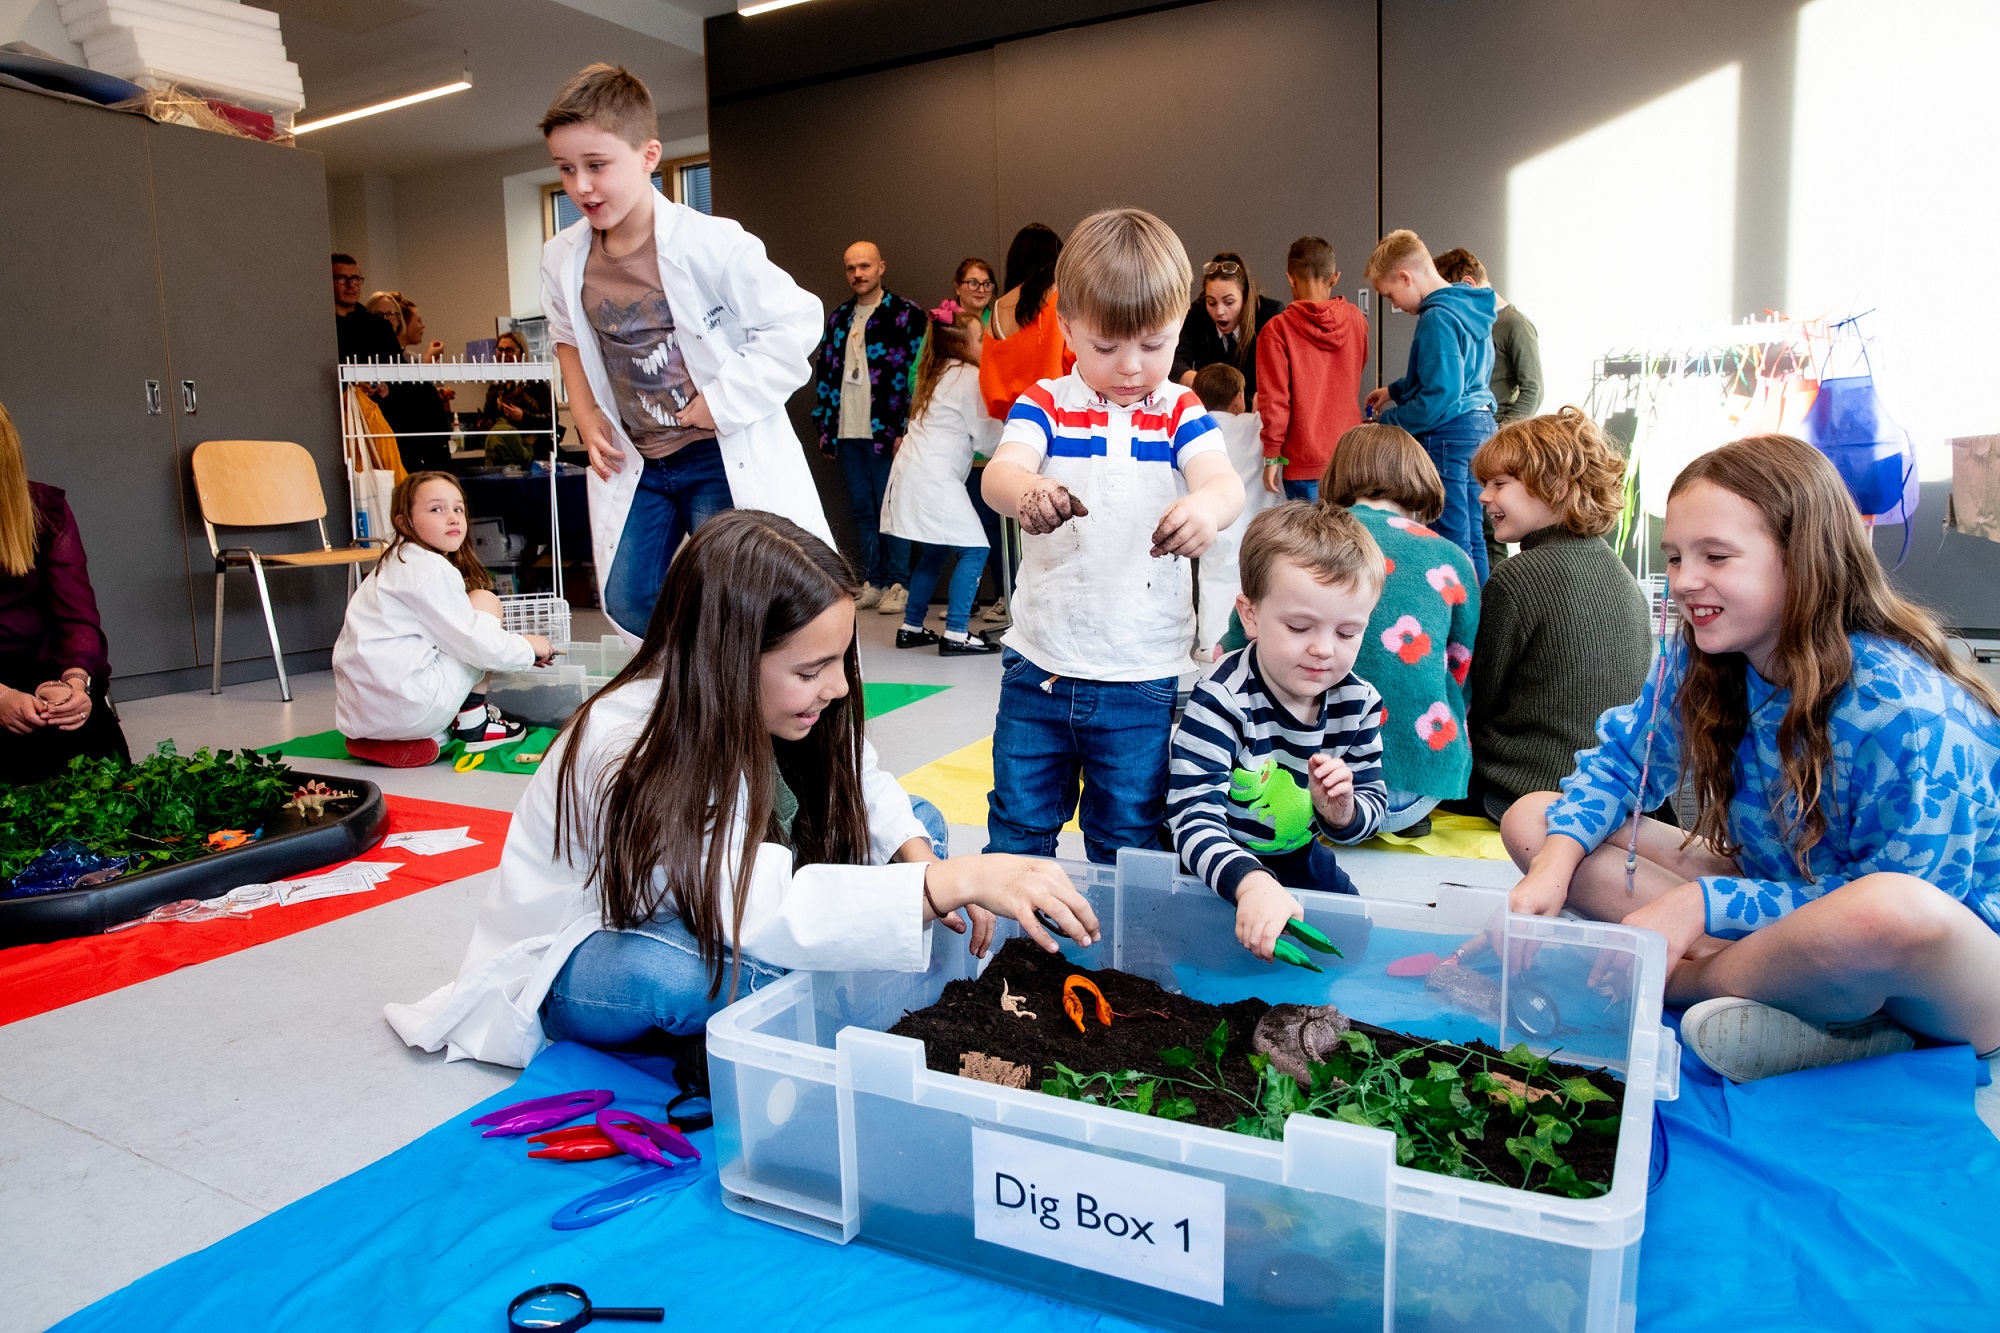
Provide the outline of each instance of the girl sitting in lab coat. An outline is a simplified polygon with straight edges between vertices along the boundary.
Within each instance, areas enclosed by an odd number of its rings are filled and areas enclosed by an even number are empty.
[[[443,740],[458,739],[468,753],[482,752],[521,738],[523,724],[501,716],[477,690],[487,673],[547,665],[553,653],[546,637],[507,633],[489,575],[467,544],[469,525],[463,491],[449,473],[427,471],[410,474],[393,492],[390,517],[395,536],[374,570],[351,599],[333,653],[336,725],[353,757],[396,767],[418,767],[436,760]]]
[[[929,335],[918,363],[908,429],[892,463],[880,518],[882,532],[924,545],[924,555],[910,578],[908,604],[895,641],[898,649],[937,644],[940,656],[999,653],[1001,645],[969,633],[969,619],[989,550],[986,531],[973,507],[966,483],[975,455],[991,454],[1002,424],[986,414],[979,390],[981,327],[977,316],[949,299],[931,313]],[[945,557],[955,556],[943,636],[923,627]]]
[[[1057,949],[1037,909],[1080,945],[1098,938],[1098,920],[1064,873],[1045,860],[995,854],[940,860],[943,818],[881,770],[863,734],[854,606],[861,582],[840,554],[793,522],[762,511],[734,510],[710,518],[672,561],[645,639],[630,664],[567,724],[517,806],[497,873],[457,980],[415,1004],[387,1006],[386,1018],[411,1046],[522,1067],[552,1039],[609,1047],[701,1033],[713,1011],[789,969],[923,972],[928,967],[933,919],[962,934],[983,957],[999,913],[1015,919],[1045,949]]]

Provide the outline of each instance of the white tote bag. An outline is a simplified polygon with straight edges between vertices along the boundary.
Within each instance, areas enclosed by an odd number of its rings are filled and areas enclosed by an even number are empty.
[[[391,538],[390,505],[397,477],[393,466],[383,458],[384,450],[377,441],[387,429],[385,421],[372,403],[364,404],[357,389],[350,387],[343,398],[344,436],[351,499],[353,538]],[[393,434],[386,441],[393,442]]]

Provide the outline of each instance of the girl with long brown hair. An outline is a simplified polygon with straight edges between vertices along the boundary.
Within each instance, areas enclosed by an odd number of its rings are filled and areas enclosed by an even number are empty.
[[[517,806],[497,877],[457,982],[415,1005],[389,1007],[388,1018],[410,1044],[521,1067],[551,1038],[620,1047],[659,1029],[681,1037],[698,1034],[713,1011],[785,969],[917,971],[928,965],[931,920],[966,932],[958,910],[971,908],[971,950],[984,955],[997,913],[1013,918],[1046,949],[1058,947],[1035,918],[1040,909],[1079,945],[1097,938],[1097,920],[1064,874],[1047,861],[1000,855],[939,860],[940,817],[928,828],[894,778],[881,771],[863,733],[854,614],[861,581],[840,554],[793,522],[761,511],[734,510],[709,520],[674,559],[639,651],[625,670],[571,719]]]
[[[552,661],[552,644],[542,635],[509,633],[489,575],[469,545],[470,525],[463,490],[451,474],[425,470],[405,477],[392,494],[389,517],[395,536],[348,605],[333,653],[336,726],[354,757],[394,767],[420,767],[437,759],[441,742],[457,739],[470,754],[520,740],[526,727],[489,707],[481,683],[489,672],[522,670]]]
[[[1670,490],[1663,544],[1684,628],[1634,705],[1609,710],[1561,793],[1529,794],[1508,811],[1502,830],[1524,877],[1511,893],[1513,910],[1551,915],[1564,909],[1654,929],[1667,938],[1669,1004],[1689,1005],[1682,1036],[1709,1065],[1736,1081],[1909,1048],[1916,1034],[1990,1051],[2000,1044],[2000,719],[2000,697],[1967,659],[1953,654],[1936,620],[1890,588],[1857,510],[1829,461],[1808,445],[1783,435],[1733,442],[1692,462]],[[1700,810],[1688,833],[1637,815],[1666,801],[1685,780]]]
[[[1243,258],[1234,252],[1220,252],[1202,268],[1202,289],[1182,325],[1172,368],[1173,379],[1192,386],[1194,375],[1205,366],[1219,362],[1231,365],[1246,377],[1246,404],[1255,411],[1257,387],[1256,341],[1261,327],[1284,308],[1277,300],[1263,295]]]

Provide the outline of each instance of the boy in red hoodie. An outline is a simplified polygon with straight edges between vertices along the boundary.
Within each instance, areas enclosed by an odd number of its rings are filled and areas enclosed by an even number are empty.
[[[1331,293],[1339,277],[1331,244],[1319,237],[1302,237],[1290,247],[1286,266],[1293,302],[1261,329],[1257,347],[1258,409],[1265,462],[1263,479],[1266,490],[1292,500],[1317,501],[1318,482],[1342,433],[1362,422],[1360,403],[1361,377],[1368,353],[1368,322],[1360,310]]]

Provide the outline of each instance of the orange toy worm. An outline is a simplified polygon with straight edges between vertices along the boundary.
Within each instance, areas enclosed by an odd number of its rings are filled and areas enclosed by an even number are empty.
[[[1096,984],[1081,975],[1071,975],[1064,983],[1062,1001],[1065,1012],[1081,1033],[1086,1031],[1083,1000],[1078,991],[1088,991],[1095,1001],[1097,1017],[1103,1026],[1108,1027],[1113,1023],[1114,1012]]]

